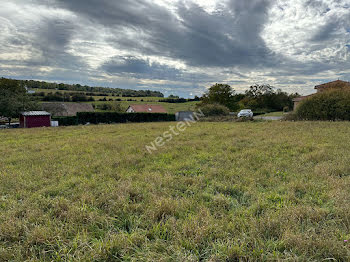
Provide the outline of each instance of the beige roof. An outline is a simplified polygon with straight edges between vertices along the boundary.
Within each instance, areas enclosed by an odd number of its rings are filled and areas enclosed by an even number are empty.
[[[42,108],[47,111],[49,112],[54,116],[75,116],[79,112],[94,112],[94,108],[93,108],[92,104],[86,103],[64,103],[57,102],[53,103],[42,103]]]
[[[350,83],[345,81],[339,80],[334,81],[330,82],[315,86],[315,89],[334,88],[340,88],[349,87],[350,89]]]

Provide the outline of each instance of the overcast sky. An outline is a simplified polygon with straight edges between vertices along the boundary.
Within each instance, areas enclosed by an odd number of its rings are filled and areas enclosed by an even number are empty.
[[[254,83],[266,83],[289,92],[312,93],[314,85],[339,79],[350,81],[350,0],[155,0],[0,0],[0,76],[22,79],[31,79],[125,88],[158,90],[167,95],[175,94],[187,97],[191,95],[200,95],[214,83],[229,83],[237,92],[242,92]]]

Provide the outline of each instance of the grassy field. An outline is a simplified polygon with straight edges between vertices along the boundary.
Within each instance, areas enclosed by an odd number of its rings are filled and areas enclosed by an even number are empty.
[[[83,102],[86,103],[96,105],[109,104],[118,103],[120,104],[122,109],[126,111],[130,105],[140,104],[161,105],[167,110],[167,113],[171,114],[175,114],[176,112],[183,111],[195,111],[196,107],[199,102],[195,101],[191,102],[179,103],[165,103],[161,102],[141,101],[117,101],[119,102],[113,101],[96,101],[92,102]],[[106,112],[106,111],[95,109],[95,111]],[[46,103],[48,102],[43,102]]]
[[[149,102],[147,100],[143,101],[131,101],[111,102],[107,101],[107,102],[96,101],[94,102],[88,102],[96,105],[100,104],[113,103],[120,103],[122,108],[126,111],[127,109],[130,105],[143,104],[160,105],[164,107],[167,111],[167,113],[171,114],[175,114],[176,112],[183,111],[195,111],[196,109],[196,105],[200,102],[194,101],[195,102],[175,103],[154,102]]]
[[[177,103],[171,103],[157,102],[160,100],[165,98],[155,97],[127,97],[105,96],[107,97],[99,96],[93,96],[96,101],[92,102],[85,102],[88,103],[97,105],[99,104],[120,103],[125,112],[129,106],[135,104],[151,104],[162,105],[166,109],[169,114],[173,114],[180,111],[192,111],[196,110],[196,105],[200,102],[194,101],[195,102]],[[42,89],[34,89],[38,92],[43,92],[47,93],[52,92],[57,92],[56,90]],[[116,100],[117,99],[122,99],[122,101],[97,101],[104,98]],[[72,91],[58,90],[58,92],[65,93],[63,92],[76,93],[74,92],[80,93],[77,91]],[[137,101],[126,101],[129,99],[135,100]]]
[[[144,147],[169,128],[169,123],[161,123],[83,126],[52,129],[6,130],[0,132],[0,261],[257,261],[350,261],[350,123],[290,122],[250,122],[246,123],[198,123],[176,137],[151,156]]]

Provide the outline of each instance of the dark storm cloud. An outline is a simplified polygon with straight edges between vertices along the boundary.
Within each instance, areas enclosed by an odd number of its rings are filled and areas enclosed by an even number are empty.
[[[213,13],[206,12],[200,7],[193,3],[186,4],[181,1],[176,7],[178,18],[169,10],[145,0],[132,1],[124,0],[115,1],[99,0],[75,1],[57,0],[62,6],[108,28],[113,34],[109,41],[117,47],[129,49],[143,54],[163,56],[185,61],[188,65],[204,67],[222,67],[239,65],[244,66],[257,67],[262,65],[270,66],[276,63],[276,59],[259,35],[267,18],[267,10],[270,2],[266,0],[255,0],[245,3],[246,1],[231,0],[226,10]],[[129,37],[125,34],[119,34],[125,30],[136,34]]]
[[[228,10],[212,14],[206,12],[195,4],[188,7],[180,6],[178,13],[184,21],[183,24],[185,28],[183,37],[180,48],[170,46],[169,50],[175,50],[175,56],[185,60],[189,64],[195,66],[211,66],[215,67],[244,66],[255,68],[262,65],[269,66],[276,62],[275,58],[260,36],[261,24],[266,19],[265,12],[268,6],[263,4],[260,0],[245,6],[246,10],[238,4],[235,4],[239,1],[231,1]]]
[[[305,62],[303,63],[290,61],[287,63],[282,64],[279,68],[275,68],[272,73],[268,73],[265,75],[277,77],[290,76],[312,76],[324,71],[331,70],[335,66],[330,64],[319,62]]]
[[[116,1],[106,0],[56,0],[59,6],[66,8],[78,14],[81,14],[94,21],[109,27],[123,27],[121,26],[140,28],[147,28],[150,22],[152,24],[155,22],[171,22],[173,15],[166,9],[150,2],[145,0],[120,0]]]
[[[128,75],[129,77],[133,77],[137,79],[152,79],[163,80],[188,82],[195,81],[201,83],[212,81],[216,80],[212,77],[208,76],[207,74],[199,73],[194,74],[188,73],[179,69],[173,68],[169,66],[154,62],[131,56],[126,57],[115,57],[105,63],[101,66],[101,70],[106,72],[111,75],[115,75],[119,76]]]
[[[75,26],[68,20],[51,18],[43,19],[35,31],[35,39],[38,41],[33,41],[30,45],[33,50],[34,56],[27,63],[31,65],[50,66],[66,67],[68,64],[70,68],[80,66],[82,66],[82,63],[79,58],[72,55],[67,52],[67,47],[71,39],[75,33]]]
[[[339,21],[335,21],[337,20],[335,19],[333,20],[332,20],[318,29],[315,33],[311,39],[311,41],[315,42],[319,42],[326,41],[330,39],[334,39],[340,28]]]
[[[112,59],[103,65],[101,69],[111,74],[130,74],[137,78],[160,79],[176,79],[182,76],[179,70],[162,65],[158,63],[152,63],[152,64],[148,61],[134,57],[128,57],[116,57]]]

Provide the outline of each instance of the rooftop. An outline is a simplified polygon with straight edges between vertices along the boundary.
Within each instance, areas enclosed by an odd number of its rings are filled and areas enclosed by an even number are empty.
[[[45,111],[28,111],[26,112],[22,112],[21,115],[26,116],[50,116],[51,114]]]
[[[41,105],[43,110],[50,112],[53,116],[76,116],[78,111],[79,112],[94,112],[94,108],[93,108],[92,104],[82,103],[64,103],[56,102],[52,103],[42,103]]]
[[[339,80],[334,81],[330,82],[315,86],[315,89],[332,88],[336,88],[336,87],[340,88],[345,87],[350,87],[350,82]]]

